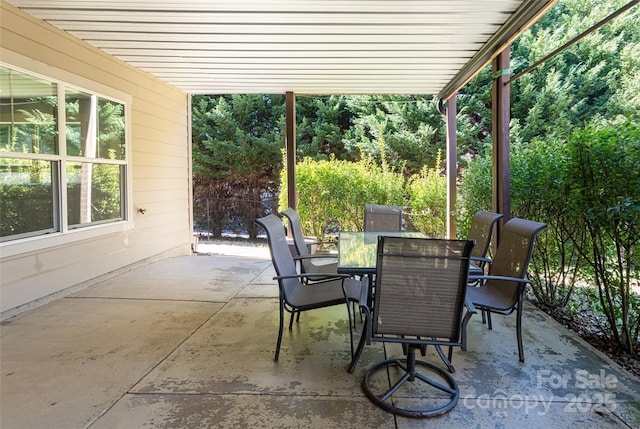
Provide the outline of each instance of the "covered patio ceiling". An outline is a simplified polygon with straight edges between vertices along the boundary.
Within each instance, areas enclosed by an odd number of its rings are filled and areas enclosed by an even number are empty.
[[[29,14],[45,21],[132,65],[148,72],[190,94],[264,93],[330,94],[431,94],[448,99],[477,72],[552,6],[557,0],[221,0],[130,0],[4,0]]]

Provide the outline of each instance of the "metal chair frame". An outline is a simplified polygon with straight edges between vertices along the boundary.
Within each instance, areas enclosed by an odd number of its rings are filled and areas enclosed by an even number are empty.
[[[350,302],[358,300],[361,287],[360,282],[346,275],[336,275],[340,277],[327,280],[320,280],[308,285],[302,281],[315,276],[313,274],[297,273],[295,263],[287,243],[284,226],[280,218],[272,214],[256,220],[256,223],[266,231],[273,265],[277,275],[273,279],[278,281],[279,291],[279,329],[274,359],[278,360],[282,341],[285,311],[291,313],[289,328],[292,329],[294,315],[299,316],[301,312],[309,310],[323,308],[346,303],[349,320],[349,326],[351,326],[351,313],[349,309]]]
[[[371,401],[382,408],[395,414],[407,417],[432,417],[444,414],[454,408],[460,396],[458,385],[449,372],[455,372],[451,360],[453,347],[459,346],[466,350],[466,322],[475,312],[472,303],[465,297],[471,251],[475,242],[469,240],[447,240],[381,236],[379,240],[376,273],[377,280],[373,308],[369,306],[368,287],[362,287],[360,305],[366,317],[360,342],[348,370],[353,373],[365,343],[369,345],[373,341],[402,344],[407,357],[387,359],[374,365],[365,372],[363,390]],[[420,382],[436,396],[445,401],[446,405],[423,407],[418,409],[402,407],[395,394],[408,382],[415,383]],[[391,387],[382,393],[376,392],[372,380],[380,370],[391,375],[390,367],[396,368],[403,374]],[[417,349],[425,356],[427,345],[433,345],[447,368],[443,368],[415,358]],[[431,377],[419,372],[418,366],[430,372]],[[446,357],[441,347],[449,347],[449,353]]]
[[[313,253],[310,250],[302,229],[299,215],[293,208],[288,208],[280,213],[288,220],[290,230],[298,256],[294,256],[294,260],[299,261],[301,272],[318,275],[314,277],[317,280],[325,280],[340,277],[337,272],[337,263],[338,265],[337,255],[333,254]],[[315,244],[321,244],[317,241]]]
[[[503,218],[502,214],[495,213],[479,210],[472,217],[469,233],[467,238],[471,240],[475,240],[476,244],[472,253],[472,263],[470,267],[470,275],[483,275],[487,266],[491,263],[491,259],[487,258],[488,251],[492,240],[495,227],[499,220]]]
[[[524,354],[522,334],[522,316],[525,290],[527,285],[532,282],[526,278],[529,264],[533,254],[535,239],[538,233],[548,226],[543,223],[517,218],[513,218],[504,224],[500,242],[488,270],[488,275],[475,276],[470,275],[469,282],[478,282],[479,286],[470,285],[467,294],[477,309],[482,311],[489,329],[492,329],[491,313],[506,315],[516,312],[516,329],[519,360],[524,363]]]

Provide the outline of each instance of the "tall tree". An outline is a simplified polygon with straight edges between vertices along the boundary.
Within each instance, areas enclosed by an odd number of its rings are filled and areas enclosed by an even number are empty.
[[[340,160],[355,160],[354,153],[345,148],[344,135],[352,126],[353,114],[348,108],[347,97],[343,96],[297,96],[296,101],[296,114],[297,122],[296,126],[297,154],[298,161],[308,157],[317,160],[327,160],[332,156]]]
[[[594,117],[614,117],[619,114],[630,113],[633,108],[637,111],[640,57],[640,33],[637,28],[640,17],[640,7],[619,16],[515,82],[512,87],[512,116],[519,125],[519,139],[525,142],[544,136],[554,137],[569,135],[575,127],[581,128]],[[599,1],[563,0],[538,23],[514,43],[511,57],[516,58],[514,72],[518,72],[546,55],[553,49],[561,46],[624,5],[626,0]],[[622,94],[628,94],[635,98],[635,105],[623,99]]]
[[[281,152],[284,145],[284,137],[282,133],[284,113],[284,97],[279,95],[236,95],[223,96],[195,96],[193,100],[193,155],[194,191],[197,196],[224,199],[236,198],[242,209],[227,202],[216,207],[214,219],[224,219],[235,216],[239,216],[244,219],[243,225],[253,237],[257,231],[252,219],[262,215],[263,206],[259,203],[265,195],[277,193],[279,188],[278,178],[282,162]],[[216,235],[221,234],[222,225],[215,225],[212,232]],[[241,204],[247,200],[250,204]],[[230,209],[234,214],[230,216]]]
[[[428,96],[401,96],[359,96],[349,97],[347,101],[354,116],[353,127],[345,134],[345,145],[350,151],[359,153],[359,156],[372,157],[380,162],[389,162],[394,168],[403,169],[407,175],[415,174],[421,170],[424,165],[435,166],[438,150],[444,149],[444,119],[437,111],[435,98]]]

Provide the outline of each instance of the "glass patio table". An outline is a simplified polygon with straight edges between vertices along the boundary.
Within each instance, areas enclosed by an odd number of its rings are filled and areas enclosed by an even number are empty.
[[[376,269],[377,249],[378,237],[383,236],[406,237],[419,237],[426,238],[425,234],[418,232],[403,231],[397,232],[366,232],[358,231],[356,232],[340,232],[338,243],[338,261],[337,272],[342,274],[361,275],[371,275],[375,274]]]

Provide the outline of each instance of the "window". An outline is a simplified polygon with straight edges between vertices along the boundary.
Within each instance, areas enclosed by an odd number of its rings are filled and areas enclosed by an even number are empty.
[[[0,65],[0,241],[4,242],[55,233],[62,234],[85,227],[121,222],[127,219],[126,194],[127,158],[125,104],[96,94],[75,88],[62,82],[51,81]]]

